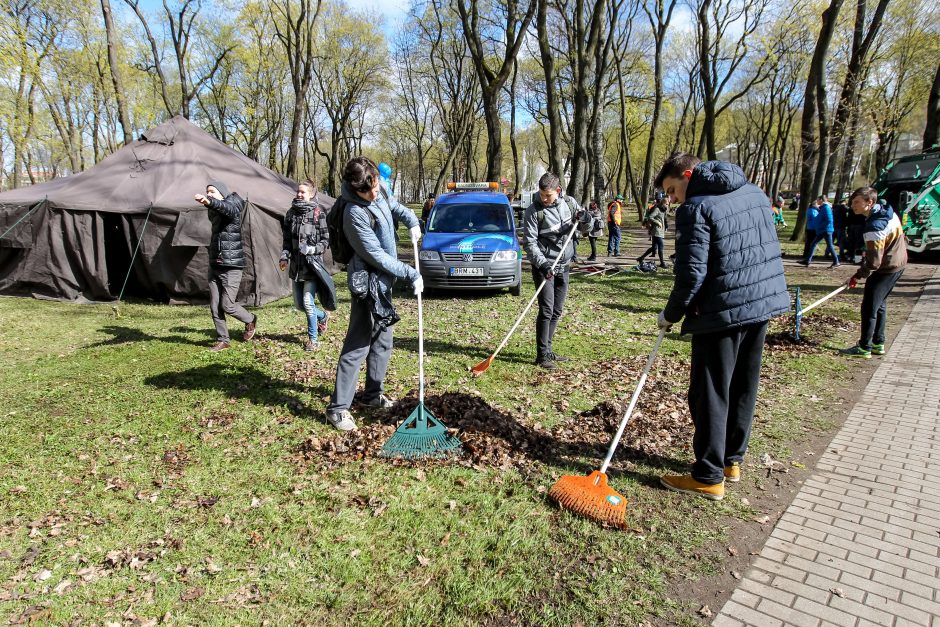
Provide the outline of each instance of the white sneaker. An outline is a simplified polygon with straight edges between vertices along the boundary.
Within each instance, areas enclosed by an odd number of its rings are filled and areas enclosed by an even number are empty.
[[[386,396],[387,395],[382,394],[378,397],[368,401],[362,401],[361,405],[369,407],[385,409],[391,408],[395,406],[396,402]]]
[[[337,412],[326,412],[326,420],[335,428],[341,431],[350,431],[358,429],[354,421],[351,413],[347,410],[341,410]]]

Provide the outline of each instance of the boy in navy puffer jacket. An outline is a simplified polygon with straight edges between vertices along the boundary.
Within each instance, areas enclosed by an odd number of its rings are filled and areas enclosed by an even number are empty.
[[[661,484],[670,489],[719,501],[724,496],[724,480],[739,481],[740,465],[748,445],[758,387],[763,345],[769,319],[790,309],[778,238],[763,190],[748,182],[739,166],[719,161],[702,162],[692,155],[678,154],[666,162],[655,181],[678,206],[675,219],[676,237],[675,283],[666,305],[659,317],[659,327],[666,330],[682,319],[682,332],[691,334],[692,357],[688,398],[695,429],[693,444],[695,459],[690,475],[661,477]]]

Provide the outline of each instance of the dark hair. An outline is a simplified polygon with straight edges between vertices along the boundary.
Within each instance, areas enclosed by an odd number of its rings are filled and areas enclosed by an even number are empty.
[[[560,181],[559,176],[551,172],[547,172],[541,176],[538,183],[539,190],[544,191],[555,190],[560,188]]]
[[[686,170],[690,170],[700,163],[701,159],[694,155],[688,153],[680,152],[672,155],[664,164],[654,180],[654,186],[658,188],[662,188],[666,178],[670,177],[675,178],[680,178]]]
[[[373,189],[376,182],[379,178],[378,168],[374,161],[364,156],[360,156],[350,159],[345,165],[342,177],[352,191],[359,192],[367,192]]]
[[[851,193],[849,200],[849,203],[853,201],[855,197],[861,197],[865,200],[874,203],[878,202],[878,192],[872,187],[868,186],[864,186],[858,188]]]

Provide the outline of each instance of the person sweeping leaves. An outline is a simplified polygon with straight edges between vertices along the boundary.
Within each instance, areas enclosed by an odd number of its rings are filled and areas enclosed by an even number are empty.
[[[735,483],[740,477],[740,465],[748,446],[757,395],[763,345],[769,319],[787,312],[790,301],[783,270],[780,246],[764,192],[748,181],[738,165],[720,161],[701,162],[697,157],[680,152],[665,163],[654,182],[679,206],[675,218],[676,237],[675,282],[668,300],[657,321],[662,330],[682,320],[682,334],[691,334],[691,364],[688,400],[695,429],[693,439],[694,462],[689,475],[664,475],[660,484],[669,489],[718,501],[724,496],[724,479]]]

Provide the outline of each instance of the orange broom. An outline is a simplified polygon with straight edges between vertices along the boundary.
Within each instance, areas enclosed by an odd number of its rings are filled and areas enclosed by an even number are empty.
[[[486,359],[471,367],[470,372],[475,377],[479,376],[488,369],[495,359],[498,354],[505,346],[537,298],[547,281],[543,280],[539,285],[535,292],[507,334],[494,352]],[[572,238],[575,231],[578,227],[579,223],[573,216],[573,224],[571,229],[563,243],[559,255],[552,264],[550,272],[553,272],[558,262]]]
[[[665,335],[666,330],[662,329],[659,334],[616,434],[610,445],[607,455],[600,469],[586,476],[564,475],[556,482],[549,492],[549,497],[558,503],[561,507],[580,515],[621,529],[626,528],[626,513],[627,499],[608,485],[606,472],[632,414]]]

